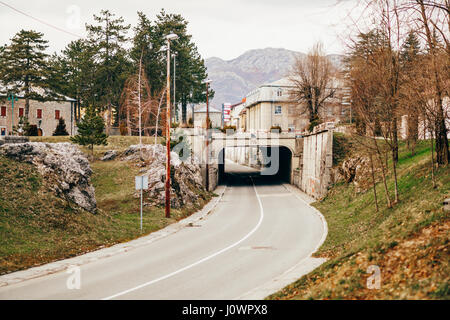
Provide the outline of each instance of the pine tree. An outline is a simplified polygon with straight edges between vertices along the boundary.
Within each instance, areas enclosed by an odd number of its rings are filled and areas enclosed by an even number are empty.
[[[163,9],[157,16],[156,20],[153,24],[143,13],[138,13],[139,17],[138,25],[135,29],[135,34],[131,51],[131,57],[138,64],[143,47],[146,48],[144,52],[143,61],[152,90],[152,93],[158,93],[166,87],[166,57],[161,55],[160,49],[166,45],[165,36],[171,33],[177,34],[180,38],[175,41],[171,42],[171,52],[177,54],[176,61],[176,103],[181,103],[182,107],[182,122],[186,125],[186,109],[188,103],[195,103],[206,102],[205,87],[201,82],[207,78],[207,70],[204,61],[200,55],[196,46],[192,40],[192,36],[188,34],[187,29],[188,23],[180,14],[167,14]],[[211,99],[215,95],[212,89],[209,94]],[[173,77],[173,59],[171,63],[172,68],[171,73]],[[173,79],[171,79],[171,86],[173,86]],[[151,49],[146,49],[150,47],[151,42]],[[172,87],[171,93],[174,92]]]
[[[201,82],[208,78],[207,70],[204,61],[198,52],[197,46],[192,40],[192,36],[187,31],[188,21],[178,14],[167,14],[163,9],[157,16],[155,24],[155,33],[163,39],[165,35],[173,32],[179,36],[179,39],[173,42],[171,46],[173,52],[177,53],[176,62],[176,102],[181,102],[182,110],[182,123],[187,124],[187,103],[197,103],[206,102],[205,85]],[[214,95],[214,91],[210,89],[209,98],[213,99]]]
[[[53,136],[67,136],[70,134],[67,132],[66,125],[64,118],[61,117],[59,120],[58,124],[53,134]]]
[[[82,119],[78,124],[78,134],[70,138],[71,141],[77,144],[84,146],[88,146],[91,151],[93,158],[93,153],[94,145],[107,145],[107,141],[108,137],[104,132],[105,127],[105,123],[102,117],[98,115],[92,107],[87,107],[86,113]]]
[[[118,119],[118,109],[120,96],[125,82],[129,75],[130,65],[127,58],[127,51],[122,47],[128,41],[126,34],[131,25],[124,25],[124,19],[121,17],[115,19],[115,15],[107,10],[102,10],[99,16],[94,15],[94,19],[97,25],[87,25],[86,28],[89,34],[89,39],[91,43],[96,49],[95,59],[98,61],[96,75],[96,90],[98,93],[98,101],[103,109],[107,109],[107,133],[109,133],[112,123],[112,109],[116,107],[116,114],[115,123]]]
[[[41,101],[45,101],[53,95],[49,92],[32,90],[32,88],[39,88],[44,89],[48,88],[48,83],[46,75],[48,55],[45,52],[48,41],[43,39],[43,34],[38,32],[22,30],[11,39],[11,43],[2,50],[2,56],[0,60],[0,80],[4,86],[9,88],[13,93],[23,93],[25,100],[25,118],[29,119],[30,99]]]
[[[97,66],[94,60],[96,53],[96,48],[85,40],[81,39],[69,43],[66,48],[62,51],[60,55],[53,55],[50,60],[51,78],[52,82],[51,85],[53,89],[59,93],[66,95],[77,100],[77,108],[75,110],[75,120],[78,121],[80,117],[80,106],[95,105],[97,96],[96,92],[95,83]]]

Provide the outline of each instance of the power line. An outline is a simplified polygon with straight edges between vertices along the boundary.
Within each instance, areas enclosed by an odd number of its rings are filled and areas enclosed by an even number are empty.
[[[83,38],[83,37],[79,35],[63,29],[57,26],[51,24],[45,21],[35,17],[20,10],[2,1],[0,1],[0,5],[1,4],[21,14],[38,22],[52,28],[78,38]]]

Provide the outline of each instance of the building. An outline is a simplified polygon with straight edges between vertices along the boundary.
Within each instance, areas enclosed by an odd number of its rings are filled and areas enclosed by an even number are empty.
[[[38,129],[38,134],[42,136],[51,136],[56,128],[60,118],[64,118],[67,130],[70,135],[74,134],[74,109],[76,104],[76,100],[64,96],[61,100],[58,100],[42,102],[34,100],[29,100],[30,107],[29,112],[29,117],[28,121],[30,125],[36,125]],[[17,96],[17,101],[14,101],[14,110],[12,110],[12,102],[5,96],[0,96],[0,136],[12,135],[13,131],[13,126],[17,126],[21,117],[24,117],[25,113],[25,99],[20,95]]]
[[[231,111],[230,115],[231,117],[230,121],[230,125],[236,127],[237,132],[245,132],[246,128],[246,120],[245,116],[246,112],[246,99],[244,98],[241,102],[231,106]]]
[[[281,127],[282,132],[297,131],[302,131],[306,129],[309,124],[309,117],[304,111],[304,106],[291,99],[291,92],[294,86],[288,78],[284,78],[272,83],[262,85],[248,94],[245,100],[245,112],[239,111],[241,122],[245,117],[245,128],[247,132],[269,131],[274,127]],[[323,109],[320,115],[321,119],[326,122],[337,122],[341,120],[343,114],[342,109],[342,94],[339,93],[340,89],[339,82],[334,80],[333,87],[337,89],[337,94],[327,102],[326,108]],[[244,127],[240,122],[239,127]]]
[[[194,127],[205,127],[206,121],[206,116],[207,112],[206,108],[206,104],[200,104],[194,107]],[[215,106],[209,105],[209,117],[212,124],[212,128],[221,128],[222,126],[222,111],[216,108]]]

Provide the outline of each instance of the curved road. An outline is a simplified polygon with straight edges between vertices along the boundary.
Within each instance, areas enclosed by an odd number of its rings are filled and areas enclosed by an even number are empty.
[[[321,219],[313,210],[283,186],[267,177],[260,176],[258,172],[249,173],[249,168],[227,163],[228,181],[226,190],[221,200],[210,216],[196,225],[184,228],[177,232],[147,245],[81,266],[81,290],[68,290],[66,284],[69,274],[60,272],[0,288],[0,299],[206,299],[235,299],[270,281],[299,263],[303,259],[308,258],[321,242],[325,232]]]

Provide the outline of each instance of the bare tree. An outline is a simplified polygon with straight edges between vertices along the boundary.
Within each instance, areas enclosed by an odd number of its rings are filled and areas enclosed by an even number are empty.
[[[152,134],[153,130],[157,134],[158,128],[164,120],[159,117],[159,112],[164,97],[164,91],[152,96],[148,80],[144,72],[142,71],[140,77],[138,73],[129,77],[126,82],[121,98],[120,115],[121,120],[126,126],[129,135],[139,135],[139,119],[141,116],[141,127],[142,133],[148,136]]]
[[[326,102],[335,95],[336,90],[333,85],[333,81],[336,74],[336,70],[326,56],[320,43],[316,43],[306,57],[298,57],[291,71],[289,78],[294,87],[290,93],[291,99],[297,103],[306,105],[302,112],[308,114],[311,132],[314,126],[320,123],[320,112],[324,107]]]

